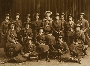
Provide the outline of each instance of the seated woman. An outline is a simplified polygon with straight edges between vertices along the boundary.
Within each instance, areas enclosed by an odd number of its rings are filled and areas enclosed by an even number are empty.
[[[80,60],[71,56],[69,48],[66,42],[63,41],[63,37],[61,36],[58,37],[57,48],[59,52],[58,54],[59,56],[59,61],[74,61],[80,63]]]
[[[70,57],[70,53],[69,48],[66,42],[63,41],[63,37],[61,35],[60,37],[59,35],[57,44],[57,48],[59,51],[60,56],[61,54],[61,59],[58,60],[65,61],[62,59],[67,59],[67,61]]]
[[[23,56],[31,59],[33,57],[37,59],[38,62],[38,53],[36,51],[36,47],[34,43],[32,41],[32,37],[29,37],[27,41],[26,40],[26,45],[24,46],[26,46],[25,50],[27,50],[23,52],[25,53]]]
[[[25,44],[28,39],[28,37],[32,37],[33,35],[32,29],[31,28],[30,23],[25,23],[25,28],[23,30],[23,35],[24,39],[23,37],[24,46]]]
[[[85,36],[83,32],[81,30],[81,26],[80,25],[76,25],[76,31],[74,35],[75,37],[74,38],[74,42],[75,43],[71,44],[70,48],[71,50],[75,49],[71,47],[75,47],[76,48],[74,52],[77,51],[79,53],[76,53],[80,56],[81,54],[81,56],[86,55],[86,50],[88,46],[89,45],[85,45],[84,41],[85,43]],[[81,49],[81,50],[80,51],[80,49]]]
[[[45,36],[43,32],[44,32],[42,27],[41,29],[40,27],[39,32],[39,33],[36,38],[36,42],[37,50],[41,57],[41,54],[45,53],[48,54],[49,48],[49,47],[50,46],[46,45],[45,40]],[[46,56],[48,56],[47,54]],[[48,60],[48,57],[47,58]]]
[[[56,45],[56,41],[54,35],[53,37],[52,32],[49,32],[45,37],[46,43],[50,48],[50,50],[54,51],[55,50],[54,46]]]
[[[54,59],[58,58],[57,57],[57,52],[58,52],[55,47],[56,47],[56,40],[54,36],[53,37],[52,32],[49,32],[45,37],[46,44],[49,46],[49,56]]]
[[[77,39],[77,41],[72,43],[70,46],[70,49],[72,56],[77,57],[77,58],[84,55],[83,53],[84,45],[83,41],[82,41],[79,39]]]
[[[9,51],[9,49],[12,48],[16,51],[14,52],[18,52],[16,53],[15,53],[17,56],[19,50],[20,51],[22,49],[22,45],[17,41],[17,36],[15,28],[15,24],[13,23],[11,23],[10,26],[10,28],[7,35],[7,39],[6,48],[8,53]]]

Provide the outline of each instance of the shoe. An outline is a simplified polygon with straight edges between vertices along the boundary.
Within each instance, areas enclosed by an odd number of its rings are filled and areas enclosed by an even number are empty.
[[[79,59],[76,61],[80,64],[81,64],[81,60]]]
[[[1,62],[1,64],[5,64],[5,62]]]

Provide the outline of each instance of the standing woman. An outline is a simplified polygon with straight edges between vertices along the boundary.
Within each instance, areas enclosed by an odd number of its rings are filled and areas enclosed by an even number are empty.
[[[45,31],[46,35],[47,34],[52,31],[52,21],[53,21],[51,17],[50,17],[52,13],[51,11],[46,11],[45,14],[45,18],[43,20],[43,27]]]
[[[6,49],[5,45],[6,47],[7,37],[7,33],[9,29],[9,25],[10,23],[9,18],[9,14],[4,15],[6,16],[5,19],[1,24],[2,34],[1,32],[2,42],[4,43],[2,43],[4,46],[4,51],[6,51],[5,47]]]
[[[70,14],[68,17],[69,20],[68,21],[66,24],[66,29],[65,27],[66,31],[66,38],[67,40],[66,41],[68,45],[72,44],[73,42],[73,37],[75,30],[74,32],[75,27],[75,23],[74,23],[72,15]]]
[[[53,34],[55,37],[56,38],[60,35],[64,36],[62,25],[63,27],[63,25],[59,17],[59,13],[56,13],[56,15],[55,19],[56,17],[55,22],[54,20],[52,24],[53,30]]]
[[[81,31],[85,34],[85,43],[84,41],[85,44],[90,46],[90,41],[88,31],[89,33],[89,23],[85,18],[85,14],[84,13],[80,13],[79,16],[79,21],[78,19],[77,24],[81,25],[82,29],[81,27]]]
[[[60,16],[60,18],[61,28],[60,28],[62,32],[63,35],[64,33],[63,37],[64,35],[64,41],[66,41],[66,25],[65,27],[66,22],[65,17],[65,13],[61,13]]]
[[[32,25],[31,22],[30,14],[27,14],[26,16],[26,20],[23,25],[25,28],[25,23],[30,23],[30,27]]]
[[[32,25],[33,25],[32,28],[33,28],[34,36],[34,40],[35,40],[38,33],[39,28],[43,26],[42,22],[43,21],[39,19],[39,13],[37,13],[34,15],[35,19],[35,20]]]
[[[16,21],[15,19],[16,31],[19,32],[21,30],[22,26],[22,21],[18,18],[20,18],[20,14],[18,13],[16,13]]]

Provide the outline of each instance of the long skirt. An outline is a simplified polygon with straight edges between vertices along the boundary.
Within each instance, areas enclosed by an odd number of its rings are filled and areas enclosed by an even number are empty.
[[[22,56],[24,55],[19,54],[15,57],[14,58],[16,62],[23,62],[27,61],[27,57]]]
[[[6,45],[6,48],[9,48],[7,49],[11,48],[15,48],[15,51],[21,50],[22,49],[22,45],[18,42],[17,44],[12,43],[8,41]]]
[[[71,51],[67,51],[67,52],[62,54],[61,57],[62,58],[70,59],[69,58],[71,57],[70,52]]]
[[[41,44],[37,46],[37,50],[39,53],[46,52],[49,50],[49,46],[47,45]]]
[[[84,45],[80,44],[75,45],[77,44],[71,44],[70,47],[71,52],[72,51],[79,56],[83,55],[83,53]]]

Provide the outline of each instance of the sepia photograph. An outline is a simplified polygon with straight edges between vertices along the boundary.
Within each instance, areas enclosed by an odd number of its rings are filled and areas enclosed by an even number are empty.
[[[90,25],[90,0],[0,0],[0,66],[90,66]]]

